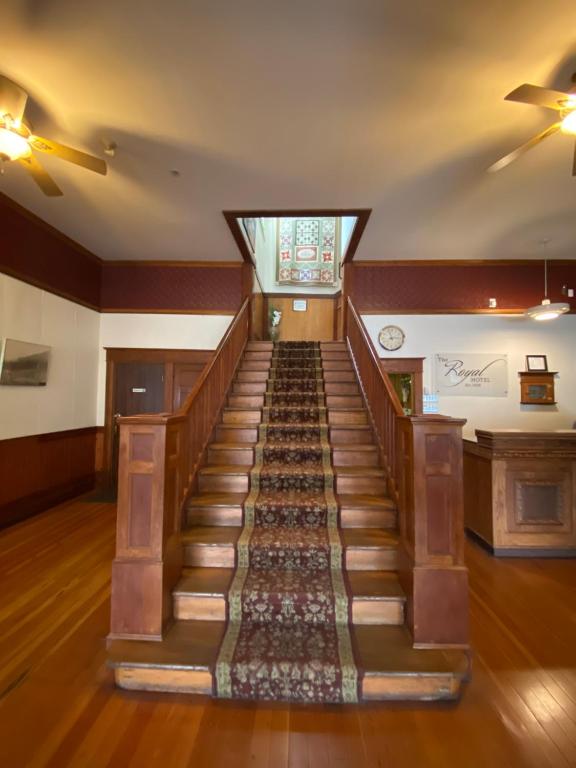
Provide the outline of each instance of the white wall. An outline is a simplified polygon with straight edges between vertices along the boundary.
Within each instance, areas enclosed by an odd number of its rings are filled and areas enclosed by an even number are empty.
[[[47,386],[42,387],[0,386],[0,440],[51,432],[95,426],[96,416],[99,330],[99,313],[7,276],[0,273],[0,336],[28,342],[44,344],[52,347]]]
[[[569,315],[547,323],[537,323],[521,316],[487,315],[363,315],[363,320],[381,357],[426,357],[424,364],[424,385],[430,393],[434,391],[432,357],[437,353],[475,352],[504,353],[508,354],[508,396],[503,398],[471,397],[439,397],[439,413],[469,419],[464,431],[464,437],[474,438],[474,429],[515,428],[526,430],[571,428],[576,418],[576,316]],[[547,356],[549,370],[559,371],[555,381],[557,406],[520,406],[520,389],[518,371],[525,371],[525,358],[526,354],[543,354]],[[377,338],[379,330],[388,323],[400,326],[406,334],[405,342],[399,354],[388,353],[379,346]]]
[[[103,425],[105,413],[105,384],[106,372],[105,347],[176,349],[216,349],[225,332],[233,319],[231,315],[136,314],[122,313],[105,313],[100,316],[100,347],[98,381],[97,412],[97,425]]]
[[[336,285],[331,287],[313,286],[281,285],[277,284],[277,246],[277,218],[263,218],[257,228],[256,249],[255,257],[257,270],[264,293],[291,293],[304,295],[311,294],[321,294],[332,295],[341,289],[339,278]]]

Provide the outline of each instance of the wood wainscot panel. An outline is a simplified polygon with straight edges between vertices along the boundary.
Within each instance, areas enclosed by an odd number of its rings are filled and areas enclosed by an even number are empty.
[[[478,442],[464,441],[465,459],[465,522],[467,529],[477,536],[497,555],[511,556],[550,555],[576,555],[576,430],[563,430],[546,432],[492,431],[475,430]]]
[[[92,427],[4,440],[0,441],[0,528],[45,510],[54,505],[92,489],[95,482],[97,427]]]
[[[279,341],[331,341],[335,339],[335,306],[339,296],[331,296],[321,297],[297,294],[284,295],[280,294],[267,294],[266,299],[266,317],[268,317],[269,307],[272,306],[282,312],[282,317],[279,329]],[[305,300],[307,304],[306,311],[294,311],[293,306],[294,300]]]
[[[137,407],[130,413],[119,412],[116,395],[118,366],[132,363],[146,365],[163,365],[163,388],[156,412],[172,413],[179,409],[207,364],[213,358],[214,352],[209,350],[120,348],[106,348],[106,393],[105,422],[103,442],[103,481],[108,484],[114,484],[115,480],[114,466],[117,460],[117,455],[115,414],[130,415],[138,411]]]

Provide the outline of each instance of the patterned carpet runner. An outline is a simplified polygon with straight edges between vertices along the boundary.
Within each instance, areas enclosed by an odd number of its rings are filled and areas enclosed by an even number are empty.
[[[319,344],[306,342],[278,342],[274,348],[249,493],[244,504],[243,528],[237,546],[237,564],[228,598],[228,622],[216,665],[216,695],[225,698],[330,703],[358,701],[358,680],[349,625],[351,604],[343,569],[343,552],[338,523],[338,511],[333,488],[334,480],[329,443]]]

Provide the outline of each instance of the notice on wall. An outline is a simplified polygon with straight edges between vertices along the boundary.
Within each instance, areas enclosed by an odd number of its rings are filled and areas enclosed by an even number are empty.
[[[493,397],[506,397],[508,389],[508,362],[506,354],[474,353],[436,353],[435,358],[435,390],[438,395],[445,396],[470,396]]]

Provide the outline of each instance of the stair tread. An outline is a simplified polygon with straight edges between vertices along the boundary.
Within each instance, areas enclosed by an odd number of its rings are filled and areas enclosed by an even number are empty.
[[[193,567],[184,570],[182,577],[172,593],[181,596],[190,595],[208,597],[224,597],[230,586],[234,573],[234,568],[223,568]],[[405,600],[405,595],[395,573],[388,571],[350,571],[348,575],[352,596],[356,599],[380,600],[384,599]]]
[[[187,508],[191,508],[211,506],[220,507],[241,506],[247,495],[246,493],[222,492],[199,494],[189,498],[186,504]]]
[[[377,495],[363,494],[337,494],[337,499],[341,507],[352,508],[371,508],[396,509],[396,505],[390,497]]]
[[[367,548],[396,549],[398,541],[397,533],[388,529],[370,528],[341,528],[340,533],[345,548]],[[242,528],[238,526],[195,526],[182,531],[181,537],[183,544],[191,544],[207,546],[234,546],[238,540]]]
[[[369,625],[357,626],[350,625],[350,629],[357,654],[357,662],[365,677],[387,674],[395,676],[421,676],[444,675],[455,676],[460,679],[466,676],[468,669],[468,661],[465,652],[457,650],[414,649],[408,631],[402,626]],[[109,643],[109,665],[113,668],[125,666],[131,667],[182,669],[213,671],[226,625],[225,621],[178,620],[170,627],[162,641],[156,642],[133,640],[114,640]]]

